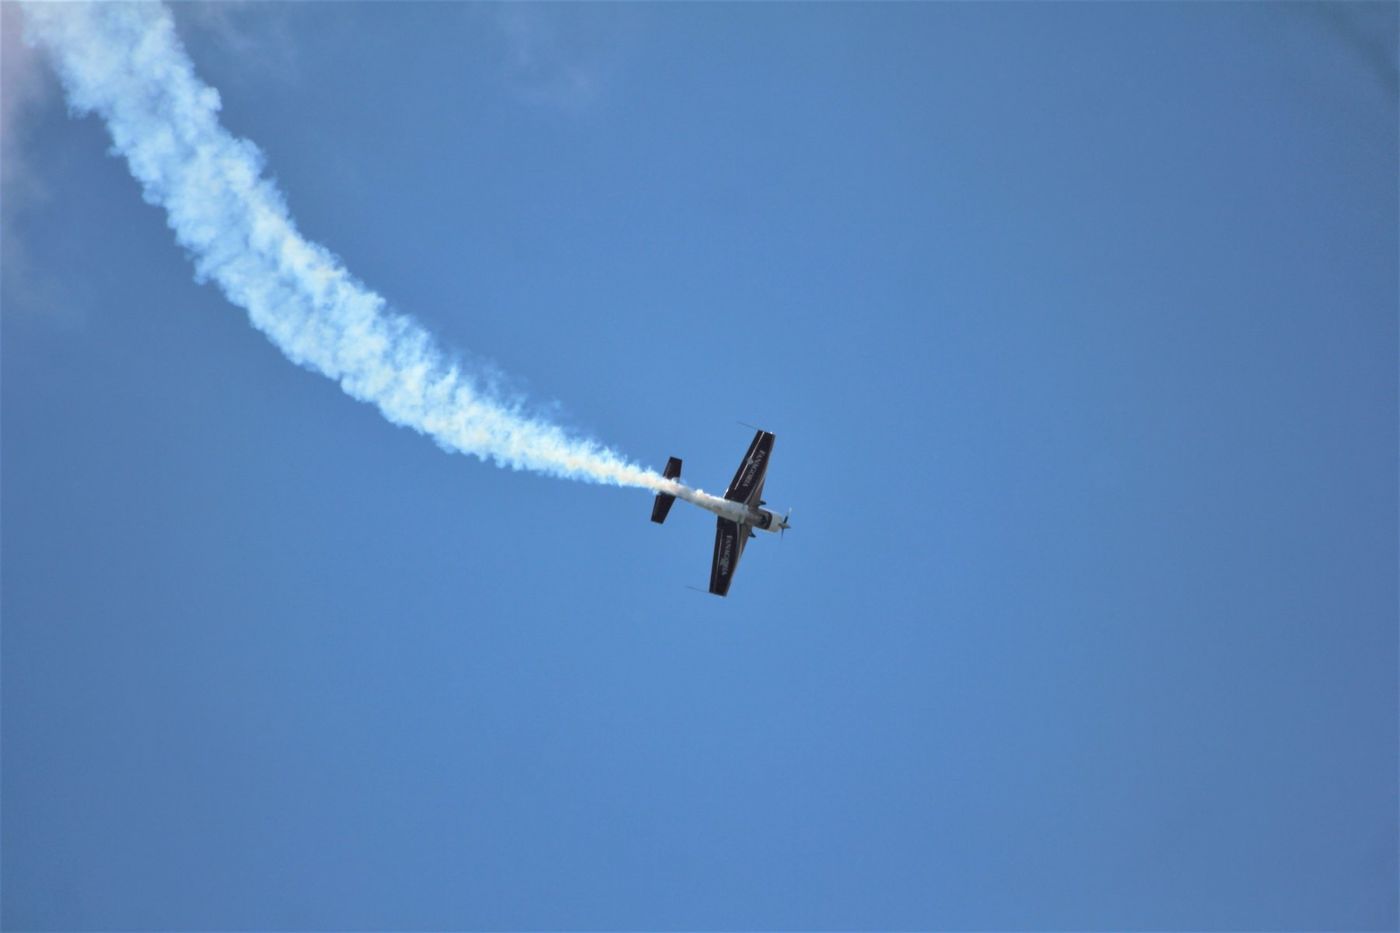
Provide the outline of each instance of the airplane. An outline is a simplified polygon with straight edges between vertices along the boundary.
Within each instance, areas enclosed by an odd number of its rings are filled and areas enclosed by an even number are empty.
[[[737,564],[748,539],[756,537],[753,528],[781,534],[790,527],[788,520],[791,512],[781,517],[763,508],[766,504],[761,497],[774,442],[774,434],[759,429],[723,497],[717,497],[679,482],[682,464],[680,458],[670,457],[662,474],[669,483],[655,497],[651,518],[657,525],[664,522],[676,498],[681,498],[717,515],[717,528],[712,563],[709,592],[722,597],[728,593]]]

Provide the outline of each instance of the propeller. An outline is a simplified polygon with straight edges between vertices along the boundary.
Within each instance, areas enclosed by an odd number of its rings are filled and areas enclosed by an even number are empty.
[[[790,527],[789,521],[792,510],[791,507],[783,518],[780,527],[780,542],[785,535],[786,530]]]

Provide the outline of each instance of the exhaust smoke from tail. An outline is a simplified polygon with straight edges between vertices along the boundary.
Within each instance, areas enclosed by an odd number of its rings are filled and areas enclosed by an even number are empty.
[[[232,136],[220,123],[218,91],[200,81],[176,34],[170,10],[159,4],[93,3],[34,3],[25,5],[28,40],[44,48],[60,77],[73,114],[97,113],[107,124],[115,152],[125,158],[147,201],[164,209],[178,243],[190,253],[199,281],[212,280],[290,360],[337,381],[349,396],[376,405],[388,421],[425,433],[441,446],[507,467],[591,482],[660,489],[675,485],[596,442],[572,434],[492,391],[484,378],[453,362],[416,320],[388,308],[384,299],[351,276],[332,253],[299,234],[280,191],[263,174],[263,156],[252,142]]]

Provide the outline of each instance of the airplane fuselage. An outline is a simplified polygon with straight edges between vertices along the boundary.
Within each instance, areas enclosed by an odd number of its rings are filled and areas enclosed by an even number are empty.
[[[672,480],[662,491],[698,506],[719,516],[742,525],[747,525],[755,529],[776,533],[782,530],[783,524],[782,517],[761,507],[754,507],[707,493]]]

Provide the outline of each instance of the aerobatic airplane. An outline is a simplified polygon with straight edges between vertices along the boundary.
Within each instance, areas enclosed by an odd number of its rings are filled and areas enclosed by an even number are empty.
[[[650,520],[659,524],[664,522],[675,499],[680,498],[716,514],[718,518],[709,588],[709,592],[721,596],[728,593],[739,559],[749,538],[756,537],[752,529],[780,533],[789,528],[788,515],[780,517],[761,507],[766,504],[761,497],[774,441],[773,433],[758,430],[734,477],[722,498],[689,487],[679,482],[682,460],[671,456],[662,475],[671,482],[668,492],[657,492]]]

